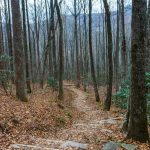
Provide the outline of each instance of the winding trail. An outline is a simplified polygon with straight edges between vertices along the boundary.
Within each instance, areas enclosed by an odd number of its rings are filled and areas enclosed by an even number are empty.
[[[120,117],[112,117],[110,113],[108,112],[103,112],[102,110],[96,109],[95,105],[89,102],[88,94],[78,89],[73,85],[65,85],[65,88],[74,92],[76,96],[74,100],[73,101],[73,106],[77,108],[78,111],[82,113],[82,116],[80,120],[78,120],[74,121],[70,129],[63,129],[59,132],[56,134],[56,138],[54,139],[42,139],[34,137],[30,137],[32,141],[32,144],[28,145],[29,144],[14,144],[10,146],[10,149],[16,149],[37,150],[65,150],[86,149],[97,150],[101,149],[99,145],[106,142],[108,140],[104,138],[109,135],[115,134],[115,132],[111,130],[111,127],[116,125],[117,121],[121,119]]]

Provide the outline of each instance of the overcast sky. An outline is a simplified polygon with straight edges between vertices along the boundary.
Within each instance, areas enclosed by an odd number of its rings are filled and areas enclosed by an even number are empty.
[[[65,1],[65,5],[62,5],[63,12],[64,10],[67,14],[68,13],[70,12],[69,9],[73,11],[73,1],[75,0],[63,0],[64,3]],[[101,4],[103,4],[103,0],[93,0],[93,13],[100,12],[101,10]],[[116,1],[118,0],[108,0],[110,7],[111,11],[116,10]],[[129,4],[131,4],[131,0],[124,0],[125,2],[125,6]],[[32,4],[34,3],[34,0],[28,0],[29,3]],[[39,2],[43,1],[43,5],[45,1],[46,0],[37,0],[37,2]],[[1,0],[0,1],[0,5],[4,5],[2,3],[4,2]],[[51,0],[47,0],[49,1]],[[88,0],[87,1],[88,3]]]
[[[93,0],[93,12],[99,12],[100,10],[100,3],[104,3],[103,2],[102,0]],[[116,1],[118,0],[108,0],[108,1],[110,5],[111,10],[116,10]],[[73,4],[73,0],[63,0],[66,2],[66,6],[67,4],[70,8]],[[132,0],[125,0],[125,5],[128,5],[131,1]],[[30,3],[33,3],[35,1],[33,0],[29,0]],[[44,3],[44,0],[43,1]]]

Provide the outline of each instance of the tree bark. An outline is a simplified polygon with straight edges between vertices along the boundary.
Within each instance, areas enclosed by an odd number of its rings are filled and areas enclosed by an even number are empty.
[[[145,38],[146,40],[146,17],[147,1],[145,0],[133,0],[132,3],[132,27],[131,25],[132,31],[132,37],[131,42],[132,40],[131,47],[131,62],[132,66],[131,71],[131,99],[130,118],[128,131],[127,138],[132,138],[132,139],[137,141],[144,142],[149,141],[148,129],[147,124],[147,117],[146,110],[147,106],[146,97],[146,92],[145,71],[145,66],[146,43]]]
[[[30,74],[31,72],[30,76],[33,82],[33,75],[34,77],[33,73],[34,75],[33,66],[33,56],[32,51],[31,38],[30,24],[29,19],[28,6],[28,0],[26,0],[26,12],[27,20],[28,34],[28,42],[29,54],[30,60],[29,58],[30,62]]]
[[[0,58],[3,54],[4,56],[4,50],[3,43],[4,45],[3,40],[3,33],[2,20],[1,11],[1,7],[0,9]],[[1,59],[0,62],[0,72],[1,74],[4,69],[4,63]]]
[[[55,78],[57,79],[57,69],[56,54],[56,47],[55,32],[55,22],[54,18],[55,12],[54,7],[53,0],[51,0],[51,21],[50,19],[51,23],[51,30],[52,34],[51,34],[53,38],[52,39],[52,48],[53,62],[53,73]]]
[[[14,71],[13,56],[13,52],[12,39],[12,35],[11,20],[10,5],[9,0],[7,0],[7,3],[6,0],[4,0],[4,4],[5,14],[6,28],[7,36],[8,48],[8,52],[9,56],[13,59],[10,61],[10,67],[11,71]],[[6,49],[7,51],[7,47],[6,45]],[[12,80],[13,81],[14,81],[13,77]],[[8,13],[7,11],[8,9]]]
[[[39,44],[39,33],[40,35],[39,30],[39,23],[37,13],[37,0],[34,0],[34,11],[35,15],[34,13],[35,17],[34,15],[34,21],[35,35],[35,40],[36,38],[35,45],[36,43],[35,48],[37,56],[37,60],[35,58],[35,63],[37,61],[37,65],[38,63],[36,70],[37,68],[37,72],[35,72],[39,74],[34,76],[36,77],[36,78],[40,80],[41,80],[41,72],[40,57],[40,51],[39,47],[40,49]]]
[[[63,82],[64,66],[64,51],[63,36],[63,26],[62,19],[59,6],[57,0],[55,0],[55,2],[57,14],[59,25],[59,93],[58,98],[59,100],[63,100],[64,96],[63,87]]]
[[[79,61],[80,63],[79,55],[79,51],[78,47],[79,49],[78,40],[78,30],[77,32],[78,28],[77,18],[79,14],[77,12],[77,0],[74,0],[74,19],[75,23],[74,30],[75,41],[76,55],[76,66],[77,70],[76,68],[77,78],[77,85],[76,85],[78,89],[80,86],[80,67],[79,64],[80,66]]]
[[[21,18],[20,9],[20,5],[18,0],[11,0],[12,15],[13,27],[13,34],[14,52],[14,56],[15,70],[15,74],[16,90],[16,94],[17,98],[21,100],[22,101],[27,101],[26,91],[25,70],[25,62],[23,46],[23,42],[22,27]]]
[[[117,0],[117,24],[116,39],[116,45],[115,58],[114,57],[115,60],[114,61],[115,65],[114,63],[115,74],[115,78],[116,92],[117,92],[119,88],[118,85],[118,76],[119,62],[119,41],[120,35],[119,37],[120,26],[119,21],[120,23],[119,19],[120,21],[120,8],[119,10],[120,6],[119,7],[120,3],[119,0]]]
[[[108,43],[107,42],[108,46],[108,66],[109,64],[108,71],[108,79],[107,94],[106,99],[104,103],[104,110],[105,110],[109,111],[111,106],[112,89],[113,74],[113,70],[112,57],[112,31],[111,22],[110,13],[109,6],[107,0],[103,0],[105,10],[106,16],[107,29]]]
[[[23,41],[24,45],[25,59],[26,73],[26,77],[27,91],[29,93],[31,93],[30,76],[29,67],[29,55],[27,41],[27,37],[26,22],[26,16],[25,9],[26,11],[25,6],[25,2],[26,1],[22,0],[22,7],[23,21]]]
[[[126,44],[125,31],[125,27],[124,12],[124,0],[121,0],[121,18],[122,32],[122,76],[124,80],[126,76],[127,67],[126,69],[127,65],[127,58],[126,54],[127,56],[126,51]]]
[[[95,71],[94,62],[92,48],[92,2],[93,1],[89,0],[89,46],[90,60],[91,70],[91,74],[92,76],[94,89],[96,101],[99,102],[100,100],[98,90],[96,78]]]
[[[84,88],[84,91],[86,91],[87,78],[88,70],[88,57],[89,59],[88,54],[87,41],[88,43],[87,34],[87,20],[86,11],[86,7],[87,1],[85,0],[83,5],[84,17],[84,86],[83,84]]]
[[[147,55],[146,64],[147,62],[146,67],[146,71],[149,72],[150,72],[150,0],[148,2],[147,16]]]

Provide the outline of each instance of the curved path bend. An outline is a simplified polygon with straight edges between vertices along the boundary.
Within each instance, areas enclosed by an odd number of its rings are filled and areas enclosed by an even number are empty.
[[[75,93],[75,98],[73,101],[73,106],[77,108],[78,111],[82,113],[81,119],[79,120],[74,121],[70,129],[63,129],[56,134],[56,138],[52,139],[42,139],[34,137],[29,137],[33,140],[31,145],[25,144],[17,144],[17,143],[10,146],[10,149],[31,150],[67,150],[86,149],[97,150],[101,149],[99,145],[103,142],[105,143],[107,139],[105,139],[105,137],[116,133],[108,128],[117,124],[117,120],[121,119],[120,118],[110,117],[108,112],[104,112],[100,110],[96,109],[96,107],[90,103],[89,104],[88,94],[76,88],[75,87],[74,85],[70,84],[66,84],[65,87],[66,88],[71,91]]]

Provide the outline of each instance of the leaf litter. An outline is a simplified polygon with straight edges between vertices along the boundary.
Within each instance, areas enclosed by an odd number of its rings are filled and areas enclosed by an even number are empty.
[[[7,149],[12,144],[18,143],[27,144],[36,144],[42,142],[42,145],[47,145],[47,141],[41,139],[46,139],[58,141],[65,141],[65,140],[88,144],[88,150],[101,150],[104,144],[110,141],[121,142],[125,139],[125,134],[121,132],[121,128],[124,116],[126,111],[120,109],[113,106],[110,112],[104,112],[101,105],[95,102],[93,90],[90,88],[88,89],[88,93],[83,92],[82,89],[78,89],[69,86],[68,88],[65,88],[65,98],[63,102],[58,102],[57,97],[57,93],[47,87],[43,89],[34,89],[33,93],[29,95],[29,102],[25,103],[21,102],[14,97],[16,96],[7,96],[0,90],[0,141],[0,149]],[[125,143],[129,144],[133,144],[137,145],[139,150],[149,150],[148,144],[143,144],[129,140],[125,141]],[[99,91],[101,96],[101,100],[105,98],[105,88],[101,86]],[[38,142],[34,140],[36,139],[40,140]],[[70,149],[76,149],[74,148],[67,148]],[[57,147],[57,144],[54,146]]]

